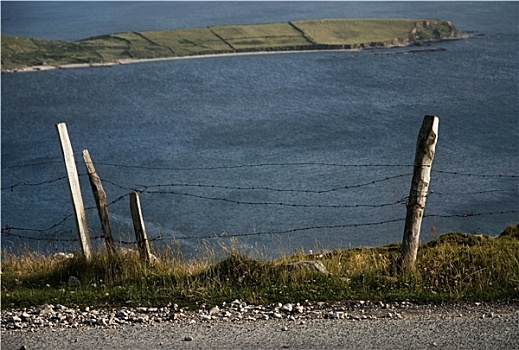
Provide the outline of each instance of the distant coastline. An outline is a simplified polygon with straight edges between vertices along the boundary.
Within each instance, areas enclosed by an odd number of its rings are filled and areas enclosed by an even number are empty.
[[[302,53],[335,52],[360,52],[371,48],[365,49],[333,49],[299,50],[271,51],[259,51],[241,52],[199,55],[172,57],[167,57],[143,59],[124,59],[112,62],[94,63],[67,64],[61,65],[51,65],[31,66],[18,69],[2,71],[2,73],[20,73],[33,72],[48,71],[60,69],[68,69],[110,67],[121,65],[167,61],[193,59],[213,58],[247,56],[264,55],[295,54]],[[445,48],[441,48],[427,49],[419,49],[411,50],[405,53],[445,51]],[[387,49],[415,46],[417,44],[409,44],[407,45],[397,45],[389,47],[383,47]],[[441,41],[449,40],[447,38]]]
[[[115,65],[183,59],[225,57],[252,55],[321,52],[323,51],[352,52],[370,49],[418,46],[433,42],[466,38],[450,21],[441,20],[373,19],[340,19],[336,20],[313,20],[254,25],[210,27],[151,32],[135,32],[111,34],[72,42],[58,41],[8,36],[2,36],[2,73],[31,72],[64,69],[95,67],[110,67]],[[442,50],[418,49],[413,52]]]
[[[2,73],[19,73],[26,72],[47,71],[59,69],[72,69],[98,67],[111,67],[119,65],[124,65],[140,63],[145,63],[166,61],[192,59],[211,58],[227,57],[248,56],[258,55],[281,54],[307,53],[324,52],[343,52],[347,51],[352,52],[362,51],[359,49],[331,49],[329,50],[321,49],[319,50],[297,50],[275,51],[258,51],[209,54],[186,56],[165,57],[141,59],[122,59],[114,62],[92,63],[67,64],[61,65],[49,65],[31,66],[10,71],[6,71],[2,70]]]

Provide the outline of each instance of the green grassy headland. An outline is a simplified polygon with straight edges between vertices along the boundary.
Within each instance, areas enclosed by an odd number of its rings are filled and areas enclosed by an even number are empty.
[[[118,33],[89,38],[72,42],[1,35],[1,63],[2,71],[7,72],[29,67],[46,67],[72,65],[104,64],[132,60],[183,57],[201,55],[269,51],[344,49],[358,49],[408,45],[431,41],[458,38],[462,35],[450,21],[431,19],[418,20],[402,19],[321,19],[267,24],[249,25],[212,26],[200,28]]]
[[[221,253],[209,248],[198,257],[186,259],[175,242],[156,253],[158,259],[148,264],[142,262],[135,251],[111,255],[106,252],[96,253],[92,262],[86,263],[79,253],[71,258],[61,258],[29,252],[17,255],[3,251],[2,258],[1,305],[3,309],[20,308],[45,304],[56,304],[97,307],[138,306],[163,306],[169,303],[190,306],[201,304],[215,305],[239,299],[251,304],[265,304],[283,302],[325,302],[359,300],[386,301],[413,301],[419,303],[474,301],[519,301],[519,225],[511,225],[498,237],[452,233],[441,236],[419,247],[415,272],[402,273],[396,267],[401,245],[395,244],[374,248],[357,248],[308,254],[302,252],[269,260],[257,252],[245,253],[238,246],[224,247]],[[295,269],[287,264],[295,261],[320,261],[328,272]],[[81,286],[71,286],[66,283],[71,275],[80,279]]]

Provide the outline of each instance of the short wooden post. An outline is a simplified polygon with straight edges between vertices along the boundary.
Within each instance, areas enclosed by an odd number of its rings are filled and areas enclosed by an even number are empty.
[[[86,169],[88,174],[100,220],[102,228],[106,246],[109,252],[116,253],[109,217],[107,203],[107,198],[101,181],[96,171],[90,156],[89,151],[85,149],[82,153]]]
[[[65,123],[58,123],[56,127],[60,141],[64,161],[67,173],[69,185],[77,227],[79,238],[84,256],[87,261],[92,260],[92,247],[84,207],[79,181],[78,175],[73,152],[66,125]]]
[[[151,261],[151,255],[149,243],[146,232],[142,215],[139,197],[138,192],[134,191],[130,195],[130,206],[133,224],[140,256],[143,261],[147,262]]]
[[[405,271],[414,271],[419,243],[420,230],[426,201],[427,193],[430,181],[430,174],[433,160],[435,153],[435,149],[438,137],[438,129],[439,119],[435,116],[425,116],[420,129],[417,142],[414,164],[414,169],[407,210],[404,232],[403,236],[401,268]]]

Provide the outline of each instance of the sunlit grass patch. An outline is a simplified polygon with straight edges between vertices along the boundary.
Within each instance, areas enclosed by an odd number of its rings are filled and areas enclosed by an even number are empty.
[[[416,20],[408,20],[376,19],[378,20],[362,19],[340,20],[329,19],[329,20],[294,21],[293,24],[296,26],[316,43],[332,45],[341,44],[355,44],[377,42],[390,42],[396,38],[401,38],[409,34],[415,26]]]
[[[194,28],[192,29],[184,29],[161,31],[150,31],[142,32],[143,35],[152,40],[162,45],[171,49],[172,53],[176,56],[183,56],[199,54],[216,53],[230,51],[230,47],[213,33],[209,28]]]
[[[148,264],[141,261],[138,253],[133,250],[120,250],[116,256],[105,252],[96,253],[89,264],[79,254],[73,257],[44,255],[29,252],[19,255],[3,252],[2,261],[2,307],[23,307],[47,303],[113,307],[119,305],[159,306],[174,303],[181,305],[217,304],[238,299],[251,303],[359,300],[411,300],[419,302],[482,300],[510,300],[519,298],[519,244],[517,225],[508,227],[499,238],[457,233],[447,234],[421,246],[418,253],[416,270],[412,274],[399,272],[397,262],[400,255],[400,244],[395,244],[374,248],[356,248],[341,250],[325,251],[309,254],[301,250],[291,255],[282,255],[275,259],[268,258],[260,252],[245,252],[236,241],[217,247],[201,242],[201,248],[196,257],[187,258],[176,241],[156,252],[157,259]],[[79,278],[81,286],[69,285],[70,275]]]
[[[237,50],[244,50],[248,49],[253,50],[292,46],[290,47],[307,45],[311,44],[308,40],[303,37],[302,33],[298,31],[288,23],[274,23],[272,24],[265,24],[245,26],[225,26],[211,27],[211,30]]]

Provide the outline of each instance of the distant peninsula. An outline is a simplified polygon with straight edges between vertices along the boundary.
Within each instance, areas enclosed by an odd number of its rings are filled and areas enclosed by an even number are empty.
[[[84,39],[73,42],[1,35],[1,72],[34,71],[61,68],[70,68],[96,66],[106,66],[150,60],[157,60],[216,55],[223,55],[294,51],[327,50],[356,50],[420,45],[428,42],[463,38],[463,34],[450,21],[437,19],[321,19],[252,25],[231,25],[157,31],[130,32],[110,34]]]

